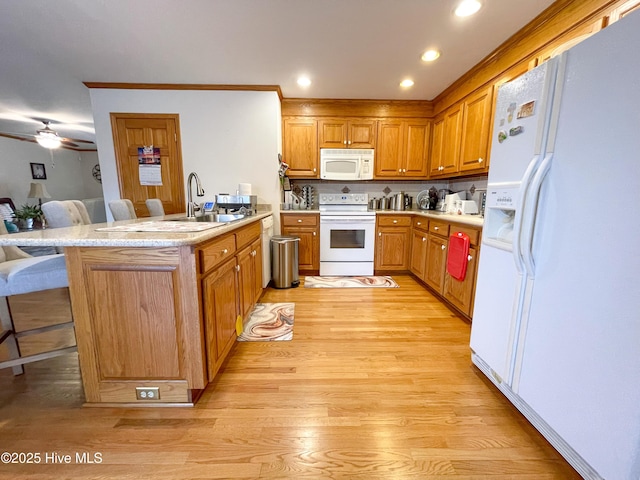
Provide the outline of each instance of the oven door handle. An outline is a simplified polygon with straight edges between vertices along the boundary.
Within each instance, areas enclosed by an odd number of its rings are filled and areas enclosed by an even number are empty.
[[[326,223],[337,224],[375,224],[375,217],[367,218],[369,217],[355,217],[333,216],[335,217],[320,216],[320,224]]]

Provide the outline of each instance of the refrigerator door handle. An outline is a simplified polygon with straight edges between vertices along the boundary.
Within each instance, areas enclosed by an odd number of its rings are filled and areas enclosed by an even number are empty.
[[[533,239],[536,216],[536,212],[542,184],[551,167],[553,156],[553,152],[548,152],[541,163],[534,176],[529,188],[526,201],[527,203],[525,212],[527,220],[522,229],[522,234],[519,239],[521,243],[519,250],[522,251],[527,276],[532,279],[535,278],[535,260],[533,256]]]
[[[514,261],[516,268],[519,274],[525,273],[525,267],[523,254],[520,247],[521,243],[523,217],[525,213],[525,204],[527,200],[527,191],[534,175],[538,164],[540,155],[536,154],[533,157],[528,166],[522,179],[518,195],[517,204],[517,209],[514,221],[513,234],[512,241]]]

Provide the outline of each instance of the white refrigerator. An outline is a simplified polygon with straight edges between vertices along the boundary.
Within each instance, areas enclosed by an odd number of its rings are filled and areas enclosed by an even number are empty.
[[[500,88],[496,104],[485,214],[471,337],[472,361],[586,479],[640,480],[640,54],[640,13],[633,13],[562,54]]]

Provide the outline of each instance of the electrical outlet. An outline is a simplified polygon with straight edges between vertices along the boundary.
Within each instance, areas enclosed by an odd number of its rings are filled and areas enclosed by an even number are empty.
[[[159,387],[136,387],[136,400],[159,400],[160,398]]]

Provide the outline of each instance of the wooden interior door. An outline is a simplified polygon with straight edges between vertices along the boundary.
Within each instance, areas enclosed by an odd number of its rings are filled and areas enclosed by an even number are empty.
[[[184,196],[184,181],[179,132],[179,116],[174,114],[111,113],[111,120],[121,198],[129,198],[133,203],[138,217],[149,217],[145,202],[147,198],[158,198],[162,201],[165,214],[180,213],[185,211],[186,206]],[[138,147],[151,146],[160,148],[162,186],[141,185],[139,173],[138,156]]]

